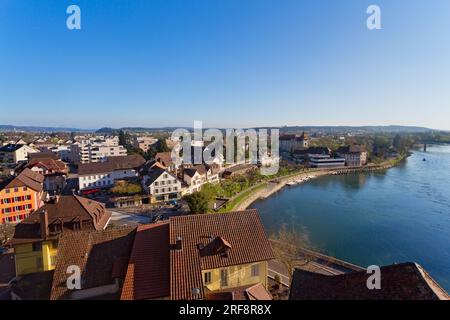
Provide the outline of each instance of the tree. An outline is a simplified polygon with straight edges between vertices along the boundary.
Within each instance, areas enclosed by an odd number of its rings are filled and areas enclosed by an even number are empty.
[[[128,143],[128,141],[129,135],[124,132],[125,131],[121,130],[119,132],[118,138],[119,136],[119,144],[125,147],[127,147]]]
[[[186,202],[187,201],[190,211],[195,214],[204,214],[209,212],[211,208],[211,205],[215,198],[215,191],[213,187],[214,186],[204,185],[201,190],[185,197]]]
[[[287,269],[289,278],[291,280],[294,269],[297,266],[306,265],[315,259],[315,257],[306,253],[303,249],[311,247],[309,239],[306,233],[300,233],[288,230],[284,224],[277,233],[270,238],[276,259],[282,263]]]
[[[167,145],[166,139],[164,138],[160,138],[156,144],[156,152],[166,152],[170,151],[170,150]]]

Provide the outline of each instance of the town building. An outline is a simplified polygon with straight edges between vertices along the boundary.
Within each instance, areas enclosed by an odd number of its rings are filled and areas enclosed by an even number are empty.
[[[155,160],[164,166],[167,171],[176,175],[177,173],[178,166],[176,165],[172,159],[171,152],[160,152],[155,154]]]
[[[31,214],[23,221],[16,226],[14,235],[10,243],[14,248],[16,269],[16,275],[52,270],[55,266],[58,249],[58,239],[74,232],[78,232],[84,230],[104,230],[108,224],[111,214],[106,208],[104,204],[77,196],[58,196]]]
[[[7,144],[7,145],[0,147],[0,162],[6,164],[11,164],[9,165],[17,164],[22,161],[28,161],[28,155],[32,153],[39,152],[38,150],[29,146],[25,144]]]
[[[127,156],[127,150],[121,145],[119,145],[119,141],[118,137],[98,137],[96,138],[91,138],[86,140],[82,140],[71,145],[71,162],[78,164],[79,163],[92,163],[105,161],[109,157]]]
[[[292,158],[296,161],[307,164],[310,168],[321,168],[325,169],[330,168],[338,168],[345,167],[345,159],[338,157],[332,157],[332,151],[327,147],[308,147],[307,149],[301,150],[297,150],[292,153]]]
[[[59,242],[57,259],[51,286],[50,300],[85,300],[89,299],[110,300],[118,300],[122,291],[122,287],[127,271],[128,263],[136,232],[136,227],[118,227],[101,231],[84,231],[67,234],[60,238]],[[81,267],[81,289],[77,290],[70,290],[67,286],[68,268],[73,265]],[[148,270],[148,272],[153,272],[156,270]],[[151,287],[146,290],[152,290]]]
[[[369,289],[367,285],[368,275],[366,270],[343,274],[335,275],[325,275],[300,269],[296,269],[293,275],[290,293],[290,300],[448,300],[449,296],[445,290],[439,286],[421,266],[415,263],[403,263],[380,267],[380,289]]]
[[[336,152],[338,156],[344,158],[346,163],[346,166],[353,167],[358,167],[363,166],[367,164],[367,158],[368,154],[366,149],[364,146],[356,145],[351,145],[353,146],[348,146],[340,147]]]
[[[58,145],[49,149],[51,152],[56,153],[61,160],[65,162],[70,162],[71,158],[71,146],[66,144],[60,144],[62,145]]]
[[[15,168],[16,173],[19,173],[26,168],[29,168],[31,171],[36,172],[44,176],[44,191],[45,191],[52,195],[59,194],[63,190],[65,186],[68,173],[68,168],[65,163],[58,159],[53,159],[58,156],[54,153],[50,153],[50,159],[40,153],[35,153],[27,163],[23,163]],[[40,156],[33,156],[38,155]]]
[[[303,150],[309,147],[309,135],[304,132],[300,135],[290,134],[282,135],[279,137],[280,149],[281,152],[291,153],[297,150]]]
[[[210,183],[214,184],[219,182],[219,170],[214,166],[196,165],[190,168],[183,169],[183,180],[187,185],[189,189],[189,193],[200,191],[202,186],[205,184]]]
[[[268,282],[268,261],[275,258],[256,209],[247,211],[218,214],[171,217],[169,222],[138,227],[126,274],[121,296],[122,300],[165,299],[180,300],[215,299],[271,300],[271,295],[267,292]]]
[[[78,171],[79,189],[81,190],[103,188],[109,188],[113,186],[116,180],[131,179],[138,179],[141,166],[145,164],[145,159],[140,155],[127,155],[129,156],[108,157],[104,162],[88,163],[79,164]]]
[[[0,224],[9,223],[17,223],[25,219],[34,211],[38,209],[42,206],[44,193],[43,190],[44,176],[27,168],[26,168],[17,176],[11,177],[0,184]]]
[[[154,203],[164,201],[168,201],[180,199],[181,195],[182,188],[181,183],[177,178],[177,177],[168,171],[158,166],[155,166],[143,174],[142,179],[142,184],[144,189],[151,197],[151,202]]]
[[[223,171],[222,176],[225,179],[230,179],[235,177],[244,175],[249,172],[257,169],[257,165],[247,164],[240,164],[238,165],[232,166],[227,168]]]
[[[146,153],[147,152],[148,152],[152,145],[153,145],[158,142],[158,139],[154,138],[155,137],[141,136],[135,136],[133,139],[132,143],[134,147],[139,149]]]

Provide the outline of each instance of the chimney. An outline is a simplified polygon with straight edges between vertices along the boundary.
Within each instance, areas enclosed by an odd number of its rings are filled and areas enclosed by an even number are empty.
[[[44,209],[40,214],[40,223],[41,237],[45,240],[47,239],[49,235],[48,222],[48,214],[47,210]]]
[[[182,237],[178,236],[176,239],[176,243],[175,248],[177,250],[182,250]]]

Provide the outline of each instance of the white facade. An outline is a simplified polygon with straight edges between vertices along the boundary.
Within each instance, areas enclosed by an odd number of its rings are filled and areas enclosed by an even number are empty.
[[[69,162],[71,158],[71,149],[69,145],[59,145],[49,149],[53,152],[57,154],[62,161]]]
[[[118,137],[106,137],[108,138],[103,138],[83,140],[81,142],[77,142],[71,145],[71,161],[75,163],[83,163],[100,162],[104,161],[107,157],[122,156],[127,156],[127,150],[122,146],[118,144]]]
[[[106,188],[114,186],[115,180],[119,180],[129,178],[138,177],[138,172],[134,169],[126,169],[122,170],[116,170],[109,172],[92,174],[80,175],[78,179],[79,183],[79,189],[81,190],[97,188]]]
[[[184,174],[183,178],[184,182],[188,185],[189,189],[188,193],[192,193],[200,191],[203,185],[210,183],[214,184],[219,182],[219,177],[218,173],[212,173],[211,169],[209,169],[203,174],[202,174],[198,171],[196,171],[194,175],[192,177],[187,174]]]
[[[152,197],[154,201],[167,201],[172,200],[179,199],[181,194],[181,183],[176,177],[164,170],[158,177],[151,182],[149,180],[151,179],[147,176],[144,176],[143,181],[143,185],[146,190]]]
[[[39,152],[39,151],[27,145],[21,145],[21,147],[20,147],[15,150],[10,152],[8,151],[0,151],[0,162],[12,164],[16,164],[19,162],[28,160],[28,154],[31,153],[35,153]]]

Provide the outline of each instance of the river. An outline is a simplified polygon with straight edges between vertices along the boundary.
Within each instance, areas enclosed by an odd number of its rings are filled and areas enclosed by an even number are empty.
[[[342,176],[325,176],[297,186],[286,188],[266,199],[255,202],[251,207],[259,210],[264,225],[268,233],[274,233],[283,225],[298,232],[302,232],[307,234],[313,247],[324,253],[362,266],[381,265],[411,261],[416,262],[423,266],[441,286],[450,292],[450,146],[446,145],[429,146],[427,153],[417,150],[401,165],[383,172],[354,174]]]

